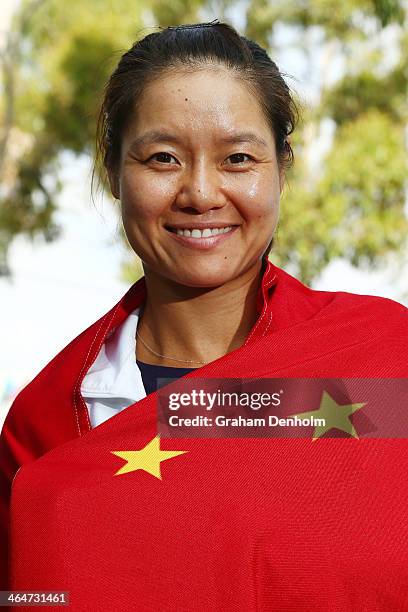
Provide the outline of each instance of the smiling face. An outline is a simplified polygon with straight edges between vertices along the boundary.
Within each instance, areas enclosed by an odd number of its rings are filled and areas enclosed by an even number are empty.
[[[259,103],[250,89],[222,67],[209,68],[191,74],[173,73],[161,77],[146,88],[140,101],[137,114],[128,124],[122,138],[121,157],[116,174],[108,173],[113,195],[120,200],[124,228],[130,245],[143,262],[146,276],[150,273],[192,288],[220,286],[257,267],[273,235],[278,221],[280,193],[283,185],[283,171],[279,172],[273,136]]]

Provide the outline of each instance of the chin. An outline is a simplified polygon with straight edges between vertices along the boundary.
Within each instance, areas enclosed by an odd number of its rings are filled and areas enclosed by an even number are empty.
[[[223,285],[230,281],[235,277],[235,270],[233,270],[225,265],[218,268],[216,267],[209,269],[196,269],[192,268],[185,270],[180,269],[165,276],[182,285],[190,287],[196,287],[209,288]]]

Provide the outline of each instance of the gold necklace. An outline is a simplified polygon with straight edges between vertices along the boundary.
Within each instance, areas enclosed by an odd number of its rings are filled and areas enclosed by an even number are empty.
[[[136,330],[136,336],[140,339],[142,343],[149,351],[157,356],[174,361],[186,363],[192,363],[204,365],[205,364],[209,362],[196,361],[192,360],[183,360],[168,356],[160,354],[155,351],[145,343],[145,342],[140,335],[137,329]]]

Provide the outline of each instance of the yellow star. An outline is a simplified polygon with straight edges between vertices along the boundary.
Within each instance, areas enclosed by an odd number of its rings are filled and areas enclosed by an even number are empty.
[[[357,432],[349,419],[350,415],[362,407],[367,403],[359,403],[347,405],[343,405],[337,404],[333,398],[324,390],[319,409],[314,411],[306,412],[291,416],[296,416],[300,418],[309,418],[311,417],[324,419],[325,425],[315,425],[312,441],[314,441],[323,435],[327,431],[334,428],[344,431],[350,434],[354,437],[358,438]]]
[[[136,451],[110,451],[115,455],[127,461],[114,475],[118,475],[138,470],[143,470],[160,479],[161,479],[160,466],[160,462],[185,453],[189,451],[170,451],[160,450],[160,440],[159,436],[155,436],[143,449]]]

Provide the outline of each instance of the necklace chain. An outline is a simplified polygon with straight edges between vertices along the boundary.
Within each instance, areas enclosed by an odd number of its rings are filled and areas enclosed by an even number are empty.
[[[175,358],[160,354],[152,349],[151,347],[146,344],[146,343],[140,335],[137,329],[136,330],[136,336],[140,339],[142,343],[149,351],[155,355],[169,360],[186,363],[191,363],[200,364],[202,365],[207,363],[208,362],[190,360],[180,359]]]

